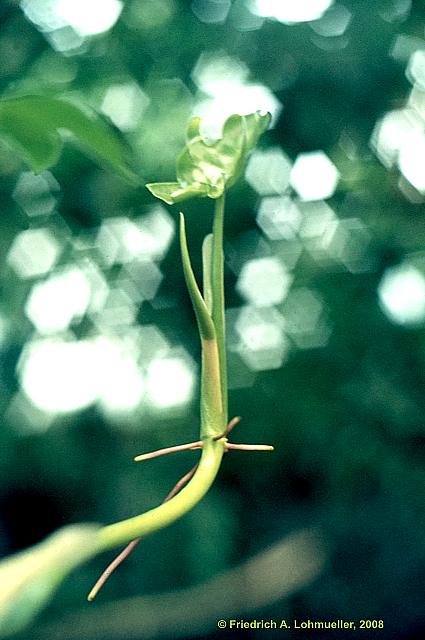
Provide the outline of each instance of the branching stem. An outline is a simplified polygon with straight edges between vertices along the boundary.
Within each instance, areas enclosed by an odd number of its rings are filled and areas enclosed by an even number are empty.
[[[193,508],[204,496],[213,482],[218,471],[225,448],[224,440],[216,441],[211,440],[204,442],[201,456],[197,470],[190,482],[174,498],[163,504],[140,515],[105,527],[99,533],[99,540],[98,545],[99,551],[106,550],[127,543],[133,539],[147,535],[172,523]]]
[[[130,542],[112,562],[108,566],[97,581],[87,597],[88,601],[92,601],[96,596],[105,583],[122,562],[127,558],[142,539],[140,536]],[[193,476],[198,466],[196,464],[192,469],[179,480],[174,487],[168,494],[164,500],[163,503],[167,502],[173,498],[187,483]]]
[[[179,451],[201,449],[202,453],[198,464],[178,482],[161,505],[142,514],[105,527],[99,531],[98,548],[99,552],[124,544],[128,545],[107,568],[89,594],[89,600],[93,599],[106,580],[136,546],[141,538],[172,523],[190,510],[202,499],[215,479],[224,453],[229,450],[273,450],[270,445],[231,444],[227,440],[227,435],[241,418],[235,417],[227,424],[227,371],[225,341],[223,231],[224,219],[224,194],[216,200],[212,236],[204,245],[203,255],[204,275],[204,298],[199,289],[192,268],[186,238],[184,215],[180,215],[180,239],[184,276],[197,320],[202,349],[201,420],[201,440],[162,449],[137,456],[135,461],[143,461]]]

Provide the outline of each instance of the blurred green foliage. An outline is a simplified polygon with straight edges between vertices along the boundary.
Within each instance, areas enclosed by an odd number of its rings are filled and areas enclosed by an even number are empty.
[[[62,146],[59,131],[64,130],[69,132],[96,158],[111,166],[118,173],[128,179],[136,179],[127,166],[126,159],[128,152],[125,146],[105,124],[93,116],[89,116],[72,104],[52,97],[44,96],[24,96],[16,98],[9,98],[0,103],[0,131],[12,144],[16,144],[18,152],[21,152],[35,172],[40,172],[56,164],[59,158]]]
[[[120,598],[190,587],[212,578],[300,529],[313,527],[328,548],[329,560],[314,582],[260,608],[256,615],[321,619],[383,618],[386,626],[382,638],[420,638],[424,628],[425,564],[425,449],[424,414],[425,350],[422,283],[424,275],[423,97],[424,3],[420,0],[335,3],[322,18],[290,24],[256,15],[244,1],[128,0],[108,30],[88,36],[82,28],[48,14],[54,4],[4,1],[0,6],[0,82],[4,98],[35,94],[100,112],[131,149],[141,182],[174,180],[174,159],[184,144],[184,127],[191,115],[220,114],[223,103],[236,112],[235,97],[275,112],[271,130],[264,136],[262,153],[248,166],[247,180],[230,193],[226,226],[226,270],[231,414],[244,416],[234,440],[273,442],[277,451],[266,459],[237,453],[227,456],[218,483],[204,502],[181,522],[145,541],[101,594],[111,613]],[[56,166],[35,176],[6,142],[0,142],[1,236],[1,404],[4,416],[0,437],[0,548],[4,555],[37,542],[61,525],[86,521],[111,523],[157,505],[193,462],[191,453],[141,466],[132,465],[133,455],[198,435],[197,393],[182,385],[199,360],[196,330],[178,265],[178,248],[169,236],[178,211],[157,209],[146,189],[134,187],[66,143]],[[49,637],[47,629],[75,610],[83,621],[82,598],[110,557],[97,559],[73,574],[26,637]],[[294,187],[287,175],[304,154],[320,150],[339,172],[337,185],[317,201],[302,198],[303,187],[323,189],[326,161]],[[207,201],[184,206],[195,258],[211,223]],[[166,373],[157,364],[158,355],[178,364],[165,371],[187,403],[159,399],[154,382]],[[124,410],[116,393],[131,355],[134,359],[132,408]],[[93,352],[102,367],[72,370],[75,351],[63,350],[63,342]],[[69,273],[78,292],[91,291],[67,312]],[[58,410],[81,386],[86,393],[78,409]],[[395,130],[384,135],[380,121],[394,111]],[[54,279],[56,288],[46,297],[38,286]],[[201,637],[222,637],[208,621]],[[86,638],[115,637],[87,628]],[[146,393],[136,398],[138,369]],[[92,386],[96,374],[106,380],[101,390]],[[128,355],[113,359],[111,343]],[[46,369],[30,369],[39,356]],[[59,317],[52,296],[66,316]]]

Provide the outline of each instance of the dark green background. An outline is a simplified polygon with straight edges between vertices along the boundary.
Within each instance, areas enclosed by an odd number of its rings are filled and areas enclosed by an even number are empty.
[[[136,130],[127,135],[142,182],[174,179],[174,156],[183,141],[184,126],[192,110],[196,87],[190,74],[204,51],[222,51],[245,62],[250,72],[249,81],[269,87],[284,106],[275,128],[263,136],[262,147],[280,146],[293,161],[299,153],[323,149],[343,175],[335,194],[328,202],[340,220],[356,218],[368,232],[366,267],[350,270],[334,255],[316,254],[300,241],[301,254],[293,270],[293,289],[306,286],[322,300],[330,336],[322,347],[299,349],[291,336],[289,354],[280,368],[254,372],[233,354],[229,403],[231,414],[244,416],[234,435],[234,441],[274,443],[276,453],[227,455],[218,480],[206,500],[180,522],[144,541],[106,586],[93,608],[103,607],[103,616],[120,619],[119,599],[171,591],[207,581],[299,530],[311,529],[323,545],[326,561],[316,578],[285,599],[263,604],[259,610],[235,611],[235,616],[311,619],[385,619],[385,628],[369,637],[403,639],[421,638],[425,628],[425,428],[424,417],[425,339],[422,325],[410,327],[392,323],[379,304],[377,290],[385,270],[403,261],[424,256],[425,214],[421,195],[413,203],[398,189],[400,171],[382,167],[369,144],[377,120],[390,110],[403,107],[412,87],[405,74],[407,59],[390,55],[396,36],[410,36],[411,51],[424,48],[425,4],[395,0],[345,1],[353,17],[343,36],[318,36],[309,23],[288,25],[267,19],[259,29],[240,31],[235,2],[225,23],[207,24],[196,17],[189,2],[128,1],[117,24],[107,33],[86,40],[84,47],[67,55],[53,49],[44,34],[26,18],[16,1],[0,3],[0,84],[4,93],[47,93],[72,97],[98,108],[107,86],[134,80],[151,100]],[[34,338],[34,330],[23,309],[33,281],[20,279],[5,260],[14,239],[22,230],[44,226],[59,234],[65,227],[74,241],[83,230],[94,233],[108,216],[145,216],[153,202],[147,190],[130,186],[67,144],[53,174],[60,185],[58,209],[50,216],[30,218],[11,196],[20,172],[27,169],[3,142],[0,151],[1,225],[0,307],[8,329],[0,351],[2,424],[0,435],[0,550],[4,555],[36,542],[61,525],[79,521],[112,522],[157,505],[193,461],[190,453],[137,466],[130,461],[138,452],[197,438],[197,400],[178,413],[145,411],[138,417],[109,420],[95,407],[59,417],[45,430],[41,416],[22,424],[10,408],[20,389],[16,366],[25,343]],[[156,297],[139,305],[134,324],[156,324],[172,345],[184,347],[197,361],[199,357],[196,331],[180,268],[175,240],[160,266],[164,277]],[[229,195],[226,224],[227,292],[228,306],[236,309],[246,303],[234,287],[241,265],[257,255],[284,256],[292,245],[263,239],[264,253],[257,253],[261,232],[256,223],[259,196],[244,182]],[[78,613],[84,639],[118,637],[103,630],[84,633],[85,595],[111,555],[95,559],[70,577],[34,626],[21,638],[54,638],[73,611]],[[211,214],[208,202],[185,205],[190,243],[196,269],[202,237],[210,230]],[[276,636],[257,630],[226,635],[207,620],[183,637],[221,638],[304,637],[300,634]],[[93,334],[92,320],[86,316],[71,328],[80,339]],[[79,259],[70,239],[65,264]],[[135,606],[133,636],[144,626]],[[113,268],[104,272],[110,283],[118,277]],[[333,634],[316,632],[312,638],[331,638]],[[335,638],[368,637],[338,633]],[[181,597],[181,610],[190,605]]]

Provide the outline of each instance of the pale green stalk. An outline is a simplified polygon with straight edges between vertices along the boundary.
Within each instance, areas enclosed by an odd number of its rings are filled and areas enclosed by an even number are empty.
[[[223,139],[212,145],[205,143],[199,133],[199,119],[193,120],[189,128],[189,142],[177,162],[177,182],[146,185],[156,197],[171,205],[194,196],[215,198],[213,232],[203,242],[203,296],[199,289],[192,269],[186,240],[184,219],[181,215],[180,239],[184,276],[197,320],[202,351],[201,396],[201,427],[202,453],[198,465],[177,484],[162,505],[145,513],[105,527],[91,527],[65,528],[29,552],[23,552],[0,566],[0,638],[24,628],[43,605],[66,573],[97,553],[135,541],[170,524],[192,509],[205,495],[217,475],[224,451],[228,449],[271,450],[269,445],[233,445],[227,442],[227,434],[239,418],[234,418],[228,425],[227,392],[227,375],[225,341],[223,236],[225,193],[216,199],[218,185],[197,181],[204,166],[213,163],[221,172],[224,164],[233,168],[227,176],[227,187],[231,186],[241,172],[247,156],[270,121],[270,115],[257,113],[246,116],[230,116],[223,128]],[[115,560],[106,570],[88,596],[93,599],[101,586],[117,565]],[[229,160],[228,151],[234,149],[233,165]],[[124,550],[116,560],[126,557]],[[184,488],[180,490],[187,478],[191,478]],[[242,147],[238,142],[241,135],[243,139]]]
[[[220,365],[221,389],[223,416],[224,423],[226,424],[228,420],[227,395],[227,369],[225,339],[224,282],[223,232],[224,222],[225,193],[221,197],[216,200],[213,226],[211,278],[212,298],[212,316],[217,336],[219,359]]]
[[[99,551],[107,550],[126,543],[136,538],[148,535],[170,524],[181,517],[196,505],[207,492],[216,477],[224,451],[225,445],[224,440],[215,441],[209,438],[204,444],[198,468],[194,476],[187,486],[180,491],[173,499],[149,511],[137,516],[105,527],[100,530],[98,540]]]
[[[186,487],[169,501],[143,514],[102,528],[99,533],[99,551],[109,549],[147,535],[172,523],[193,508],[204,496],[216,477],[226,445],[225,439],[215,440],[224,430],[227,423],[227,385],[225,347],[223,264],[223,239],[224,195],[216,203],[210,251],[204,250],[204,288],[208,294],[208,307],[200,292],[191,266],[186,237],[184,215],[180,215],[180,241],[184,276],[196,317],[200,336],[202,353],[201,396],[201,437],[203,445],[200,461],[196,472]],[[212,314],[208,309],[212,304]]]

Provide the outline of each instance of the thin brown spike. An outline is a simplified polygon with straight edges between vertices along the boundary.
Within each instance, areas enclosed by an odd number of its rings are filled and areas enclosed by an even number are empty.
[[[214,440],[219,440],[226,437],[232,430],[241,420],[241,416],[236,416],[230,420],[226,428],[222,434],[218,436],[214,437]]]
[[[99,578],[90,592],[87,598],[89,602],[93,601],[100,590],[111,575],[125,559],[129,556],[142,538],[137,538],[129,543],[107,567]],[[198,466],[197,463],[192,469],[179,480],[163,501],[164,503],[172,499],[189,481],[195,473]]]
[[[161,449],[151,452],[139,455],[134,458],[135,462],[143,461],[176,452],[180,451],[197,449],[202,447],[202,441],[197,441],[195,442],[187,443]]]
[[[172,499],[189,481],[193,477],[198,467],[197,463],[192,469],[179,480],[163,501],[164,503]]]
[[[93,601],[99,591],[111,575],[115,570],[131,553],[137,545],[140,542],[141,538],[137,538],[129,543],[111,563],[107,567],[99,578],[90,592],[87,598],[89,602]]]
[[[226,442],[226,449],[233,450],[259,451],[273,451],[274,447],[270,445],[258,444],[236,444]]]

